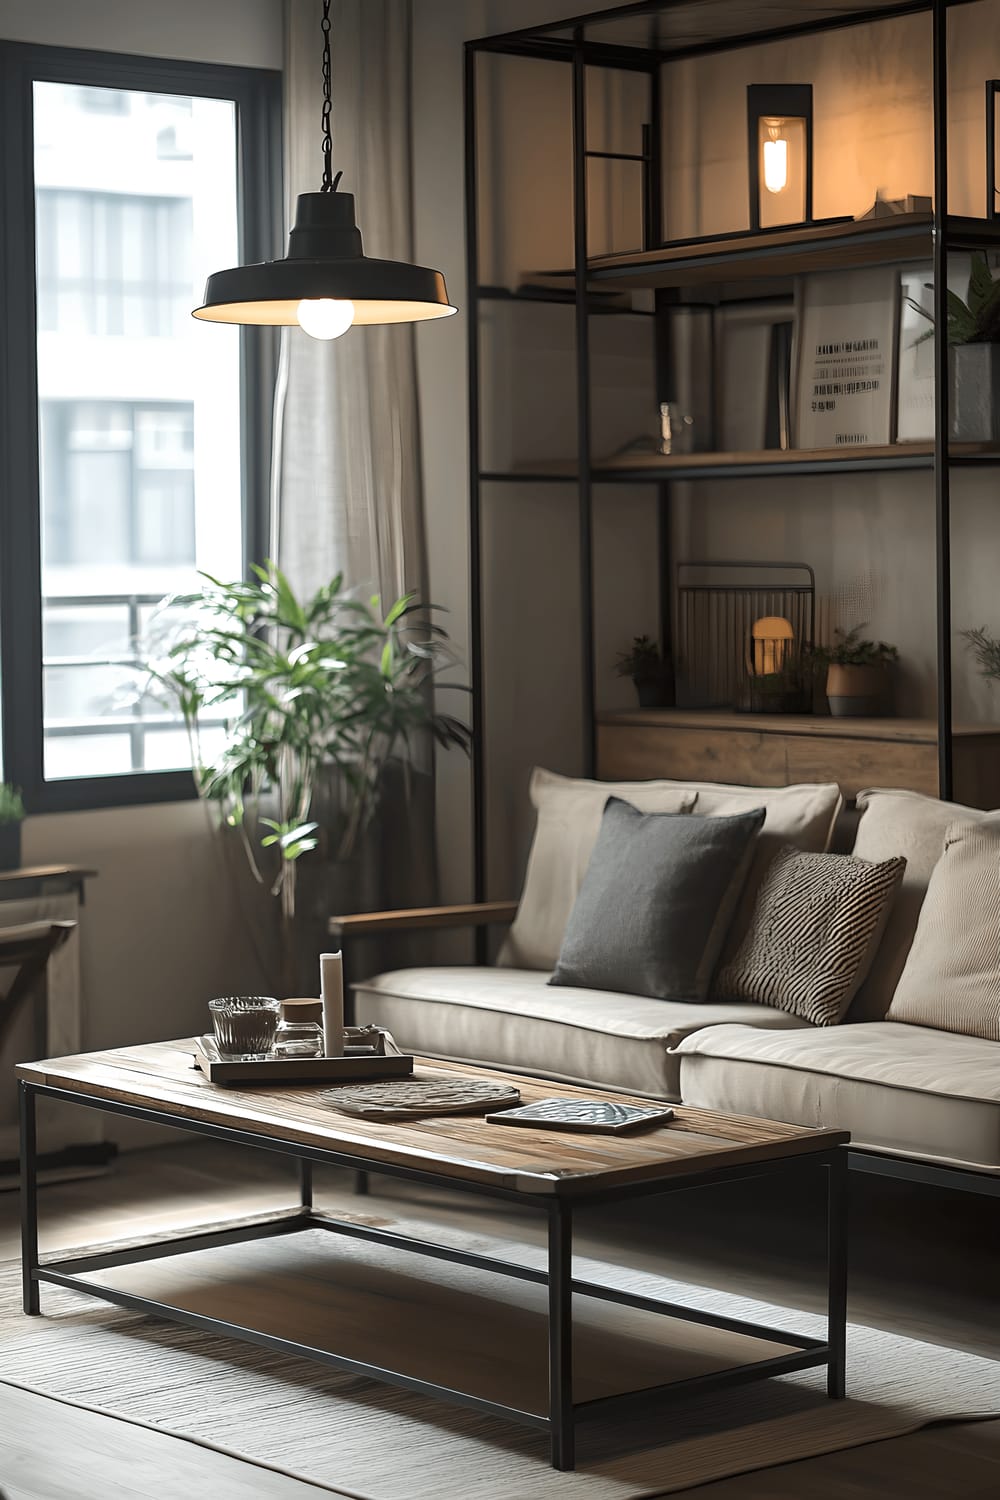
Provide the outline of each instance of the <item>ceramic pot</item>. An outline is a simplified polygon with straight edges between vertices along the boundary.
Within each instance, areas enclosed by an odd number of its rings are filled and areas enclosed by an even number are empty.
[[[951,407],[950,422],[951,436],[954,440],[992,442],[1000,439],[1000,343],[970,343],[950,346],[949,352],[951,375]]]
[[[832,717],[877,717],[887,711],[889,679],[887,667],[883,664],[849,665],[831,664],[827,672],[826,692]]]
[[[22,823],[19,821],[0,824],[0,870],[12,870],[21,868],[21,839]]]
[[[663,684],[659,678],[634,679],[640,708],[653,708],[663,706],[664,700]]]

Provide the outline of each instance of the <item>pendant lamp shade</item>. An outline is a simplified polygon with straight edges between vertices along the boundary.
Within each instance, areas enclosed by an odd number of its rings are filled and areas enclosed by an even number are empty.
[[[193,311],[196,318],[208,321],[254,325],[297,325],[300,321],[300,303],[324,300],[353,303],[353,324],[383,324],[423,321],[450,316],[458,310],[450,303],[442,273],[406,263],[365,257],[360,233],[355,221],[354,196],[336,190],[299,194],[285,258],[215,272],[207,278],[204,304]]]

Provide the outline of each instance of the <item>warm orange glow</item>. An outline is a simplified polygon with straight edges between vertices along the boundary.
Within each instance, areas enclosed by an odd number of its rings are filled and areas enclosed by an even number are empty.
[[[777,136],[763,142],[763,177],[766,190],[772,193],[782,192],[787,185],[788,175],[788,143],[784,138]]]
[[[281,326],[298,326],[299,299],[292,300],[235,303],[194,309],[193,316],[201,320],[228,323]],[[425,321],[450,316],[458,310],[453,306],[437,303],[388,300],[363,300],[354,298],[354,325]]]
[[[790,622],[781,617],[764,617],[754,623],[751,629],[753,671],[755,675],[769,675],[781,672],[788,664],[794,632]]]
[[[762,228],[770,228],[804,221],[806,213],[806,123],[805,118],[762,116],[758,120],[758,166],[760,223]]]

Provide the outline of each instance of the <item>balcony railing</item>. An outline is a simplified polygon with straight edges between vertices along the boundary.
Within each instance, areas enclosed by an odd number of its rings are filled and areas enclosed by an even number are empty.
[[[43,669],[83,669],[123,667],[141,673],[145,665],[139,649],[143,631],[142,611],[161,604],[167,595],[135,592],[76,595],[48,594],[43,596],[43,611],[71,609],[75,611],[121,609],[125,610],[128,647],[125,651],[75,655],[43,655]],[[47,739],[92,736],[129,735],[130,768],[134,773],[148,770],[146,751],[147,736],[184,729],[184,721],[179,713],[150,712],[141,694],[137,693],[133,702],[126,711],[109,708],[109,712],[88,716],[45,717],[44,732]],[[199,720],[202,729],[220,728],[227,722],[225,715],[204,715]]]

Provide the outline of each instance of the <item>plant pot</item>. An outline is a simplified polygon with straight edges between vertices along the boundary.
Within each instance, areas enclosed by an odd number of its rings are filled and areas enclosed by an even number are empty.
[[[949,346],[951,398],[950,431],[953,440],[992,442],[1000,439],[1000,343],[970,343]]]
[[[21,868],[21,845],[22,821],[0,824],[0,870],[8,871]]]
[[[829,667],[826,682],[826,690],[831,715],[835,717],[875,717],[887,712],[889,677],[887,667],[883,664],[850,665],[834,664]]]

